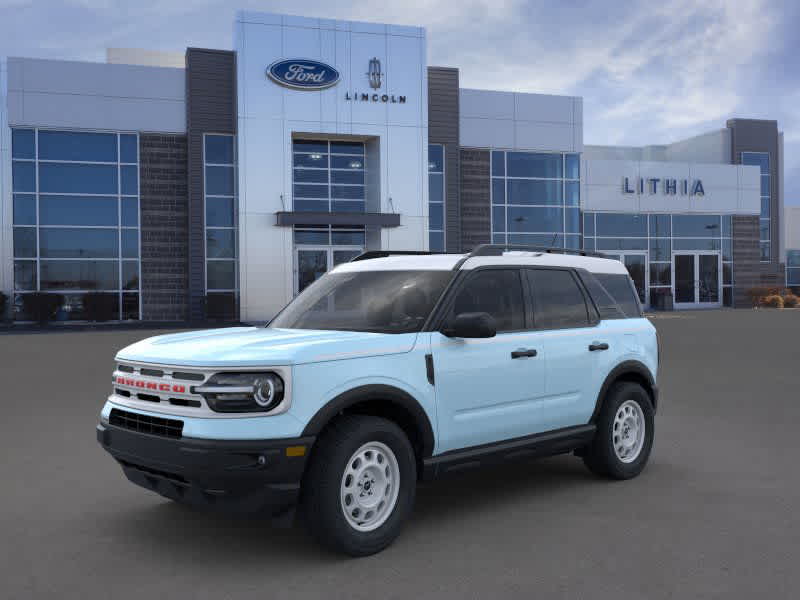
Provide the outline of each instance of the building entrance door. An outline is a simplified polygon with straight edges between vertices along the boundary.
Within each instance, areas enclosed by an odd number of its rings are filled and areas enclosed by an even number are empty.
[[[617,251],[619,252],[605,253],[608,258],[612,258],[620,261],[625,265],[635,285],[642,306],[646,306],[648,296],[647,291],[649,278],[648,277],[648,268],[647,253],[642,251]]]
[[[672,282],[675,308],[714,308],[722,306],[720,252],[677,252],[673,254]]]
[[[295,249],[295,275],[294,279],[295,295],[300,292],[331,269],[339,264],[347,262],[364,251],[361,247],[352,246],[327,246],[313,247],[306,246]]]

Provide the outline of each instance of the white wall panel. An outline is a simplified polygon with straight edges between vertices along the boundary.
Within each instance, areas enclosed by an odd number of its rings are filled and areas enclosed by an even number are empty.
[[[464,147],[493,148],[513,148],[515,136],[514,120],[495,120],[484,118],[476,118],[460,117],[460,145]]]
[[[485,90],[460,89],[459,108],[460,116],[467,118],[472,117],[494,119],[514,119],[514,94],[510,92],[497,92]]]
[[[574,151],[573,125],[569,123],[561,123],[534,121],[522,121],[516,120],[514,124],[514,148],[522,150],[536,150],[560,152],[565,151]]]

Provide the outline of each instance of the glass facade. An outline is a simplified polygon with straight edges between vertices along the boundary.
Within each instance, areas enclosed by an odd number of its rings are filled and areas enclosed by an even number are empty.
[[[444,212],[445,190],[444,159],[444,146],[440,144],[430,144],[428,148],[429,194],[429,250],[435,252],[445,252],[445,219]]]
[[[102,293],[112,297],[109,302],[116,305],[110,318],[127,320],[140,319],[140,260],[138,135],[129,133],[13,129],[12,136],[13,243],[14,264],[15,318],[24,319],[24,294],[38,291],[58,293],[65,299],[56,316],[56,320],[82,320],[87,318],[85,303],[87,293]]]
[[[222,134],[204,134],[205,215],[206,265],[206,290],[208,294],[235,295],[238,289],[237,246],[237,212],[236,151],[235,136]]]
[[[521,152],[494,150],[491,154],[491,165],[492,241],[496,243],[552,246],[579,249],[581,244],[580,213],[580,159],[578,154]]]
[[[787,287],[795,288],[796,293],[800,293],[800,266],[800,250],[787,250],[786,271],[786,275]]]
[[[295,211],[352,212],[365,212],[365,147],[363,142],[314,140],[306,140],[294,139],[293,144],[293,206]]]
[[[760,255],[762,263],[771,261],[771,244],[770,227],[771,209],[770,205],[771,195],[770,166],[770,155],[766,152],[741,152],[741,164],[746,165],[759,166],[761,174],[761,199],[760,228]]]
[[[723,305],[730,306],[732,302],[733,269],[732,242],[732,217],[727,215],[604,213],[585,212],[583,216],[584,238],[584,248],[618,257],[635,256],[648,257],[643,277],[645,282],[639,291],[645,305],[649,289],[649,304],[656,305],[654,299],[657,295],[671,292],[673,283],[673,253],[688,251],[719,253],[722,272],[722,287]]]

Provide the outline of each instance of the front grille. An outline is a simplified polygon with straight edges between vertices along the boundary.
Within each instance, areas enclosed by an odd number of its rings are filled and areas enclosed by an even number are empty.
[[[143,433],[165,437],[178,439],[182,437],[183,421],[179,420],[156,417],[122,410],[114,408],[110,412],[109,422],[111,425]]]

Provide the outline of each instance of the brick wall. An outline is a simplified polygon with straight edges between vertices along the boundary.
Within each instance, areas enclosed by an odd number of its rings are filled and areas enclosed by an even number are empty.
[[[466,252],[481,244],[490,243],[491,239],[490,161],[490,152],[486,150],[462,149],[460,155],[460,169],[461,183],[460,187],[461,205],[461,250]]]
[[[747,294],[748,290],[755,287],[768,287],[781,288],[785,287],[785,270],[782,263],[760,263],[759,232],[759,216],[733,216],[733,248],[734,306],[738,308],[746,308],[751,306],[751,302]]]
[[[185,321],[188,317],[188,206],[187,183],[187,141],[185,135],[151,134],[140,134],[140,168],[142,303],[143,320],[156,321]]]

